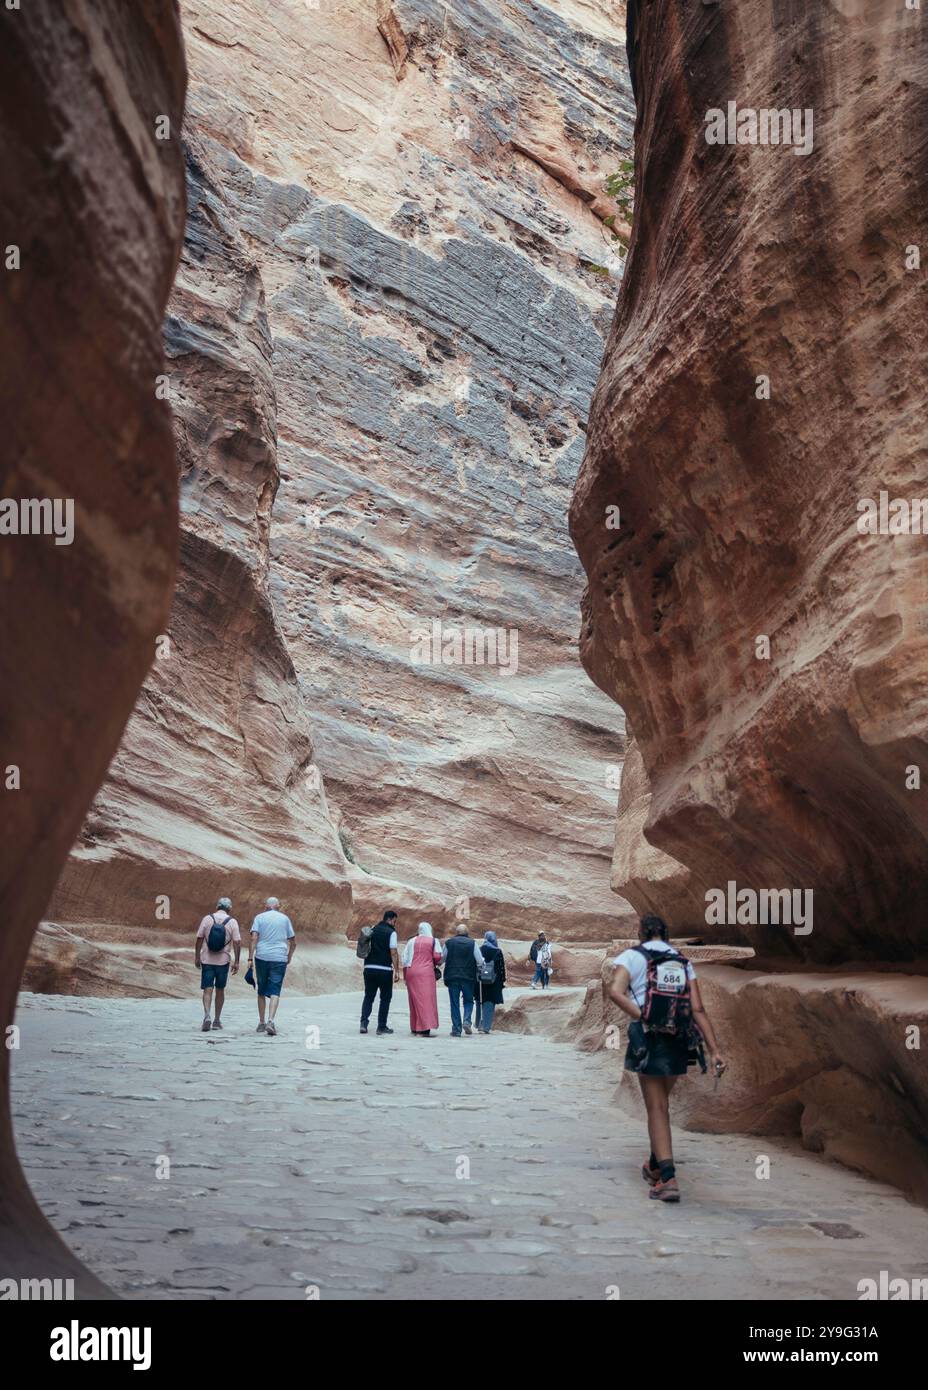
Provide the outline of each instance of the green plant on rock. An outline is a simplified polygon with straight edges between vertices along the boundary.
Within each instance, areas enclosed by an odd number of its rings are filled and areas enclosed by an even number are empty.
[[[339,827],[337,831],[338,837],[344,854],[346,859],[363,873],[370,874],[370,870],[360,863],[355,856],[351,842],[347,833],[343,827]]]
[[[628,240],[625,234],[616,230],[616,224],[619,214],[630,227],[632,222],[634,207],[633,191],[634,187],[634,161],[630,159],[621,161],[618,170],[606,178],[604,189],[608,196],[616,202],[619,212],[604,219],[604,225],[607,229],[613,243],[618,243],[618,253],[622,258],[627,253]]]

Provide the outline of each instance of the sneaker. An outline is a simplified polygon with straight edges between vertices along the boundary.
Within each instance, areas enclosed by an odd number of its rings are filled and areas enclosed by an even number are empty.
[[[362,1024],[359,1030],[360,1034],[365,1035],[368,1033],[368,1027]]]
[[[470,1035],[472,1034],[472,1028],[470,1024],[466,1023],[463,1026],[465,1034]]]
[[[375,1031],[378,1036],[387,1034],[392,1035],[394,1031],[388,1027],[379,1028]]]
[[[449,1034],[453,1038],[460,1038],[462,1033],[453,1031]]]
[[[223,1026],[219,1019],[215,1019],[212,1024],[212,1030],[222,1030]]]
[[[209,1016],[205,1016],[201,1028],[201,1032],[206,1032],[210,1031],[211,1027],[211,1021]]]
[[[275,1023],[269,1020],[266,1027],[266,1031],[269,1036],[277,1036],[277,1031]]]
[[[530,986],[531,990],[536,990],[537,986],[534,982]]]
[[[265,1033],[267,1030],[267,1025],[263,1022],[259,1022],[256,1028],[256,1033]]]
[[[652,1187],[649,1193],[649,1199],[675,1203],[680,1201],[680,1193],[676,1178],[675,1177],[663,1182],[659,1179]]]

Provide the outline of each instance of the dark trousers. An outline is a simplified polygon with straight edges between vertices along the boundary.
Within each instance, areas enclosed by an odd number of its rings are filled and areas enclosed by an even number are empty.
[[[365,990],[361,1016],[361,1027],[367,1027],[378,990],[381,992],[378,1012],[378,1029],[386,1028],[393,991],[393,970],[365,967],[363,972]]]

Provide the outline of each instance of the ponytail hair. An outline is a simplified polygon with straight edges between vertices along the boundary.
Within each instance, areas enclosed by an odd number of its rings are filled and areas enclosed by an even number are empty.
[[[669,931],[668,926],[661,917],[654,915],[647,915],[640,919],[641,930],[646,941],[657,938],[667,942]]]

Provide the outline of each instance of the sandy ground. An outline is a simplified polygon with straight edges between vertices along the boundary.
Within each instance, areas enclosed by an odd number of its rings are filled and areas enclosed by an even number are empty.
[[[638,1168],[648,1149],[642,1126],[614,1107],[616,1055],[588,1055],[536,1035],[412,1038],[402,992],[395,996],[393,1037],[358,1036],[359,995],[284,996],[277,1039],[256,1035],[253,996],[236,987],[224,1014],[225,1032],[202,1034],[199,1000],[104,1000],[23,994],[20,1005],[21,1048],[13,1054],[14,1118],[23,1165],[44,1210],[75,1251],[121,1295],[146,1298],[538,1299],[741,1298],[853,1299],[863,1277],[928,1275],[928,1215],[893,1190],[764,1139],[681,1134],[676,1145],[684,1201],[676,1208],[650,1201]],[[755,1177],[758,1154],[770,1156],[770,1179]]]

